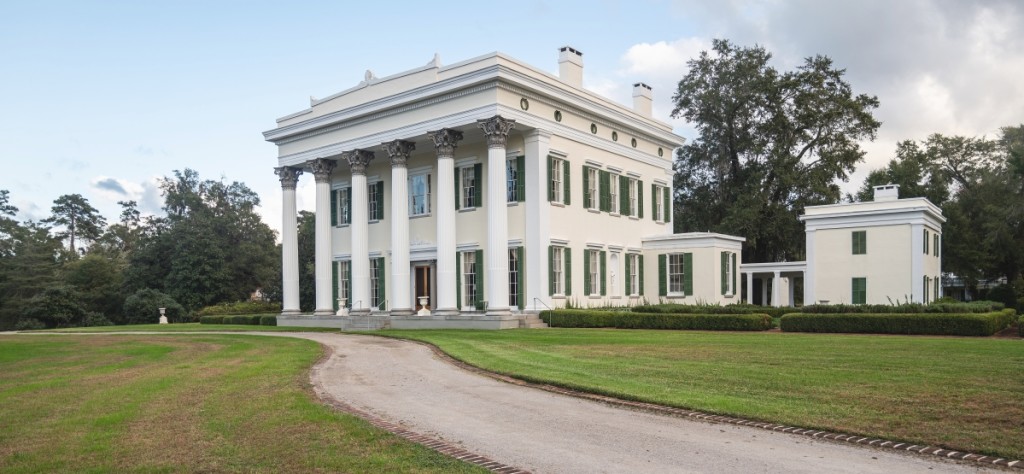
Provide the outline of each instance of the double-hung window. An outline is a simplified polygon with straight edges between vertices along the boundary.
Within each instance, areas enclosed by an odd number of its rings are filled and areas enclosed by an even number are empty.
[[[409,177],[409,217],[426,215],[430,214],[431,185],[430,178],[430,174],[419,174]]]
[[[685,265],[684,258],[684,254],[669,254],[668,270],[669,290],[669,294],[685,294],[684,289]]]
[[[525,201],[525,156],[519,156],[517,157],[506,159],[506,190],[507,202],[521,202]]]
[[[550,167],[549,172],[550,179],[549,186],[549,200],[555,202],[562,203],[564,202],[563,195],[564,190],[563,175],[564,160],[557,158],[549,158]]]
[[[525,305],[523,300],[524,290],[522,286],[523,256],[523,247],[517,247],[508,249],[509,281],[509,306],[515,308],[523,309]]]
[[[549,294],[553,296],[571,295],[572,288],[571,277],[571,249],[567,247],[552,245],[549,249]]]
[[[584,208],[591,210],[598,210],[599,202],[599,186],[598,169],[591,167],[585,166],[583,167],[584,175],[584,187],[585,193],[584,198]]]
[[[638,181],[632,178],[628,178],[628,198],[629,210],[628,215],[632,217],[638,217],[638,200],[639,196]]]
[[[335,190],[332,195],[332,216],[335,217],[332,221],[335,226],[345,226],[351,224],[351,187],[346,187]]]
[[[462,280],[463,284],[462,293],[463,298],[462,305],[463,308],[474,308],[478,299],[478,287],[477,283],[478,273],[478,266],[476,260],[476,251],[462,252]]]
[[[721,294],[727,296],[733,296],[736,292],[736,262],[737,252],[721,252],[721,258],[722,274],[721,281]]]
[[[477,201],[477,187],[479,184],[477,181],[477,176],[472,167],[466,167],[462,169],[461,177],[462,199],[461,208],[474,208],[480,205]]]
[[[609,180],[609,193],[610,197],[609,208],[609,212],[613,214],[617,214],[620,212],[619,208],[620,194],[619,192],[620,176],[612,174]]]
[[[370,272],[371,306],[375,309],[387,309],[381,307],[384,302],[384,257],[370,258]]]
[[[643,266],[642,260],[642,256],[638,254],[633,253],[631,254],[626,254],[626,292],[627,296],[639,296],[644,291],[641,287]]]
[[[383,181],[379,181],[368,185],[368,219],[372,222],[382,220],[384,215],[384,185]]]

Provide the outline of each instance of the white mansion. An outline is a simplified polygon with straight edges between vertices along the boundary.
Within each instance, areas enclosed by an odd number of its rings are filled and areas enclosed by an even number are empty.
[[[283,187],[283,325],[351,325],[355,319],[380,327],[518,327],[526,313],[555,307],[629,305],[660,301],[727,304],[740,301],[740,275],[746,272],[748,289],[760,281],[761,303],[782,304],[782,291],[794,277],[826,275],[829,271],[804,262],[744,266],[738,261],[744,238],[711,233],[672,234],[672,154],[683,142],[670,125],[652,118],[652,89],[643,83],[634,84],[632,109],[582,89],[583,54],[567,46],[560,49],[558,77],[497,52],[443,67],[437,57],[425,66],[379,79],[369,72],[357,86],[322,99],[310,99],[310,107],[277,120],[277,126],[263,135],[279,149],[277,172]],[[316,310],[313,316],[299,315],[295,185],[303,171],[312,173],[316,183]],[[808,282],[809,295],[832,295],[831,289]],[[829,246],[818,242],[812,255],[809,229],[809,261]],[[874,294],[874,276],[867,276],[867,295]]]

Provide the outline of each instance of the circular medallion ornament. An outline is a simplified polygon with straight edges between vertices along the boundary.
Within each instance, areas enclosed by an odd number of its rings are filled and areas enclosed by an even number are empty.
[[[631,146],[635,148],[637,147],[637,141],[634,137],[632,140],[631,138]]]
[[[612,139],[613,141],[617,141],[618,140],[618,136],[617,132],[613,131],[612,134]]]
[[[592,134],[596,134],[598,130],[596,124],[592,123],[590,126],[590,130]]]
[[[529,109],[529,102],[526,98],[522,98],[520,101],[520,105],[523,111],[524,110],[525,111]]]
[[[557,123],[562,121],[562,114],[561,112],[556,110],[554,113],[554,117]]]
[[[664,153],[663,149],[659,147],[658,151],[658,155],[659,157],[663,157]]]

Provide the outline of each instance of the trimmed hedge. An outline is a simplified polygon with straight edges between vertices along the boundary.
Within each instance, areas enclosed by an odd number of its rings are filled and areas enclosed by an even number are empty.
[[[1024,315],[1022,315],[1018,320],[1018,333],[1021,338],[1024,338]]]
[[[223,324],[250,325],[277,326],[276,315],[212,315],[210,316],[204,316],[200,317],[200,324]]]
[[[691,314],[640,313],[620,311],[584,310],[550,310],[541,312],[540,316],[550,327],[580,328],[659,329],[722,330],[747,331],[763,331],[771,328],[772,320],[768,314]]]
[[[742,304],[734,304],[722,306],[714,305],[689,305],[668,303],[670,304],[640,305],[631,308],[632,312],[654,314],[767,314],[774,318],[779,318],[783,315],[793,311],[793,308],[781,307],[764,307],[756,305]]]
[[[1010,309],[986,313],[891,313],[887,314],[867,313],[826,314],[818,313],[792,313],[784,315],[779,322],[783,332],[839,333],[911,334],[924,335],[990,336],[1006,328],[1012,323],[1015,311]]]
[[[1004,309],[1005,305],[999,302],[989,301],[976,301],[972,302],[959,302],[953,303],[943,302],[927,304],[913,303],[894,305],[870,305],[866,304],[856,305],[845,304],[813,305],[802,306],[798,311],[803,313],[824,314],[856,314],[863,313],[886,314],[898,314],[947,313],[951,314],[984,313],[996,312]]]
[[[274,303],[258,301],[243,301],[231,303],[223,303],[202,308],[197,314],[200,316],[219,315],[247,315],[258,314],[277,313],[281,311],[281,305],[278,303]]]

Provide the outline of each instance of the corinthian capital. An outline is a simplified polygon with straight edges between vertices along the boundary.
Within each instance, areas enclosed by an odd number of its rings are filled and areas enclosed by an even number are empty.
[[[386,151],[390,157],[392,166],[405,166],[409,158],[409,153],[415,149],[415,143],[409,141],[399,140],[395,140],[391,142],[386,142],[382,144],[382,150]]]
[[[280,180],[283,189],[295,189],[299,177],[302,173],[302,169],[291,167],[278,167],[274,169]]]
[[[433,141],[439,157],[453,157],[457,142],[462,140],[464,134],[460,131],[445,128],[437,131],[427,133]]]
[[[319,158],[307,162],[314,176],[315,182],[324,182],[329,181],[331,173],[332,173],[336,166],[336,161],[334,160],[323,158]]]
[[[486,135],[489,148],[504,148],[506,144],[507,135],[512,128],[514,128],[515,120],[506,119],[496,114],[494,117],[484,120],[478,120],[478,126],[482,129]]]
[[[374,152],[366,150],[353,150],[348,152],[343,153],[343,157],[350,165],[353,174],[365,174],[367,168],[370,162],[375,156]]]

